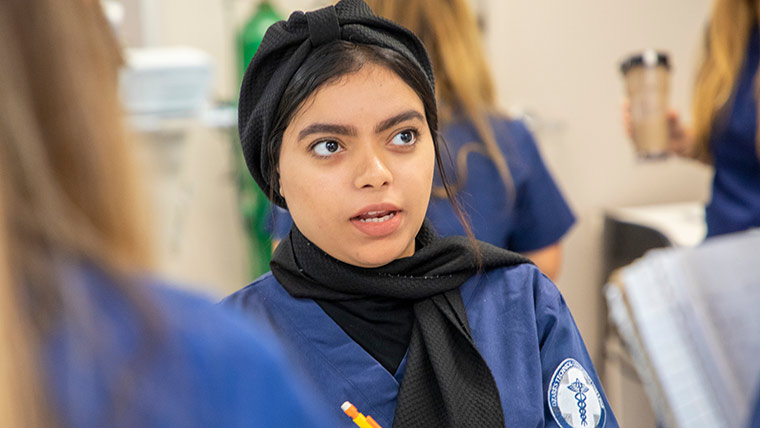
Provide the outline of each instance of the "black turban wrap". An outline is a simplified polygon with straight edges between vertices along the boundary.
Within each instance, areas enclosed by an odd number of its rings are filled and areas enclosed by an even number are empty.
[[[418,38],[408,30],[392,22],[374,15],[370,8],[361,0],[343,0],[335,5],[311,12],[294,12],[288,20],[275,23],[267,31],[243,78],[239,101],[238,124],[243,152],[249,171],[265,194],[269,196],[272,189],[270,164],[269,139],[281,97],[292,77],[316,47],[337,40],[344,40],[356,43],[374,45],[390,49],[402,54],[426,74],[432,90],[434,86],[433,72],[424,47]],[[285,208],[284,199],[276,192],[272,201]]]

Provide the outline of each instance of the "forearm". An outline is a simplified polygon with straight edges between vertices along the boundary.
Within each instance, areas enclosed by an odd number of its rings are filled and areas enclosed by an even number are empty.
[[[539,268],[539,270],[553,281],[556,281],[561,265],[561,258],[562,252],[560,243],[556,243],[549,246],[533,251],[522,253],[527,257]]]

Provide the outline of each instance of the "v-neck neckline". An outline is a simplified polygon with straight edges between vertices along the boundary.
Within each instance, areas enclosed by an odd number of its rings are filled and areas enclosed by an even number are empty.
[[[407,356],[405,355],[396,372],[392,374],[387,370],[336,324],[313,299],[291,297],[279,283],[275,293],[280,294],[278,302],[288,302],[286,307],[282,307],[283,312],[298,332],[328,366],[342,378],[340,380],[350,385],[356,395],[348,397],[325,397],[339,407],[344,401],[350,401],[365,414],[369,414],[383,426],[391,426],[400,383],[403,377]],[[289,314],[298,313],[297,318]],[[309,358],[314,360],[314,354]]]
[[[301,349],[302,352],[313,352],[308,359],[312,361],[318,358],[334,373],[338,376],[340,381],[350,386],[353,392],[352,396],[340,397],[325,397],[329,403],[339,406],[345,401],[351,401],[364,415],[370,415],[382,426],[391,426],[395,410],[399,387],[405,372],[408,355],[408,349],[395,373],[391,373],[387,370],[344,331],[313,299],[292,297],[277,281],[273,290],[278,306],[296,332],[304,339],[301,343],[307,344],[313,349]],[[466,307],[474,291],[480,281],[481,275],[477,275],[464,283],[460,289]]]

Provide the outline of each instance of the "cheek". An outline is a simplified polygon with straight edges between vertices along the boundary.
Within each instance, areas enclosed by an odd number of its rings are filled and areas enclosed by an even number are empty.
[[[324,170],[312,166],[306,159],[289,159],[284,156],[280,165],[280,177],[281,193],[288,205],[289,210],[294,220],[303,232],[311,229],[310,223],[325,224],[321,221],[334,215],[333,211],[337,208],[336,200],[340,195],[334,177],[327,177]]]
[[[409,208],[413,208],[415,212],[422,214],[426,212],[430,197],[434,174],[435,156],[430,142],[430,148],[419,152],[413,161],[405,164],[403,170],[403,176],[399,176],[397,181],[401,186],[406,196],[405,198]]]
[[[289,205],[298,201],[305,192],[308,196],[308,185],[310,182],[309,178],[312,173],[309,169],[308,159],[293,146],[291,142],[284,137],[278,162],[280,194],[287,201]]]
[[[290,209],[307,204],[310,204],[310,199],[314,197],[315,185],[317,181],[309,170],[309,168],[302,165],[299,167],[292,167],[299,164],[286,161],[281,163],[280,172],[280,178],[281,194],[285,199]]]
[[[434,173],[435,159],[435,154],[432,142],[430,142],[424,147],[426,148],[421,155],[415,168],[415,174],[419,184],[420,192],[427,193],[429,194],[431,190]]]

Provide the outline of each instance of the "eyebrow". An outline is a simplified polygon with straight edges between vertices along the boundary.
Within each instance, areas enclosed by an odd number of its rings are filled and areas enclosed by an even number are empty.
[[[375,133],[379,133],[384,131],[398,124],[408,120],[415,119],[422,121],[425,119],[422,114],[415,110],[408,110],[381,122],[375,127]]]
[[[356,136],[358,133],[356,128],[352,126],[323,123],[314,123],[299,131],[298,138],[299,141],[313,134],[318,134],[322,133],[343,135],[352,136]],[[398,124],[411,119],[424,120],[422,114],[415,110],[409,110],[396,115],[381,122],[375,127],[375,133],[380,133]]]
[[[299,142],[310,135],[323,133],[343,135],[354,136],[358,133],[355,127],[343,125],[320,123],[314,123],[301,130],[298,135]]]

